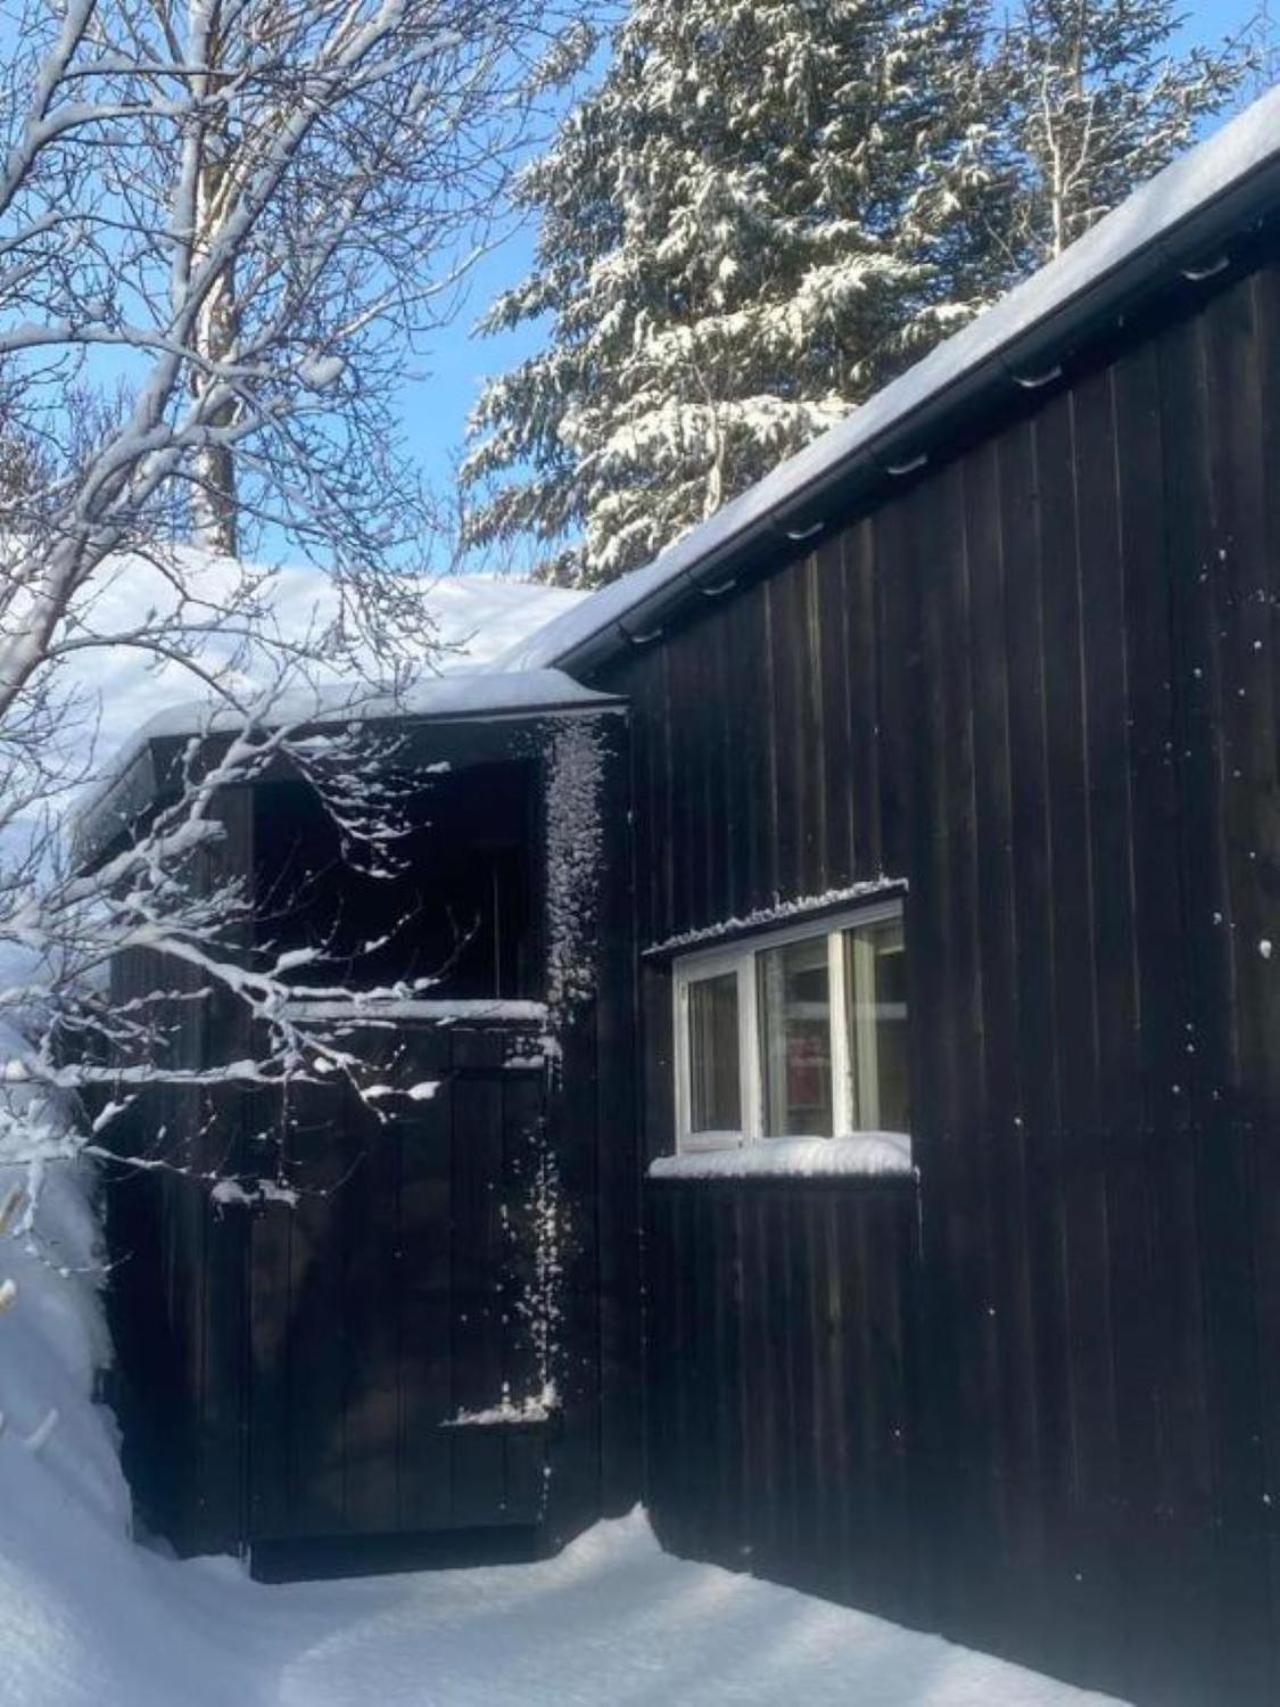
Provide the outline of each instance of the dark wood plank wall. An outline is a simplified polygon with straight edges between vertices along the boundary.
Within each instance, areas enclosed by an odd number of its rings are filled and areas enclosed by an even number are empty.
[[[223,1213],[210,1199],[210,1183],[241,1167],[245,1129],[239,1092],[171,1083],[148,1088],[105,1134],[122,1163],[111,1165],[106,1196],[110,1280],[108,1300],[116,1356],[114,1400],[123,1426],[123,1462],[144,1524],[178,1540],[187,1553],[238,1545],[245,1521],[247,1418],[242,1401],[246,1378],[247,1278],[243,1221]],[[194,1072],[209,1061],[242,1058],[248,1047],[243,1025],[231,1003],[204,988],[195,968],[138,949],[117,957],[111,969],[116,1002],[145,999],[161,989],[179,996],[154,1044],[161,1065],[179,1072]],[[203,880],[211,885],[248,863],[252,824],[246,795],[229,790],[218,808],[225,838],[205,855]]]
[[[255,1209],[252,1219],[252,1534],[255,1544],[304,1537],[373,1536],[540,1521],[544,1502],[545,1427],[447,1426],[456,1417],[535,1397],[541,1386],[524,1311],[533,1268],[531,1187],[535,1165],[547,1141],[545,1069],[535,1054],[529,1066],[512,1067],[512,1029],[416,1026],[407,1022],[393,1035],[352,1031],[351,1046],[372,1063],[384,1056],[397,1084],[438,1083],[430,1099],[388,1098],[385,1120],[375,1120],[350,1092],[314,1088],[291,1095],[283,1140],[298,1205]]]
[[[651,1361],[657,1376],[651,1394],[649,1503],[659,1536],[671,1551],[714,1558],[908,1622],[921,1620],[912,1463],[917,1365],[918,1220],[914,1188],[900,1184],[817,1183],[779,1191],[759,1182],[663,1182],[649,1192],[647,1253]]]
[[[274,1572],[273,1543],[541,1524],[548,1515],[553,1424],[447,1427],[457,1415],[537,1396],[545,1375],[534,1354],[529,1302],[537,1283],[535,1173],[550,1141],[547,1071],[530,1028],[405,1026],[394,1034],[353,1034],[351,1045],[406,1086],[431,1078],[441,1086],[430,1100],[387,1099],[385,1119],[376,1119],[344,1088],[295,1089],[282,1116],[279,1097],[238,1093],[218,1112],[184,1092],[154,1092],[136,1105],[116,1149],[150,1156],[163,1129],[166,1171],[121,1169],[108,1194],[113,1318],[122,1383],[116,1398],[124,1427],[127,1467],[143,1518],[186,1552],[260,1547]],[[298,1194],[297,1202],[221,1206],[209,1198],[212,1177],[271,1178],[279,1170]],[[139,965],[134,980],[154,989],[153,968]]]
[[[439,1081],[431,1099],[388,1098],[379,1121],[346,1089],[294,1089],[285,1107],[268,1092],[156,1090],[138,1101],[116,1140],[121,1154],[163,1157],[161,1171],[116,1170],[109,1194],[113,1321],[119,1349],[117,1395],[130,1477],[144,1518],[186,1552],[250,1546],[267,1574],[341,1567],[343,1557],[304,1544],[501,1526],[538,1531],[537,1545],[556,1546],[602,1514],[629,1510],[640,1489],[639,1184],[628,1063],[633,1056],[633,967],[625,719],[615,714],[598,723],[603,879],[582,949],[595,988],[554,1020],[555,1044],[548,1050],[540,1024],[412,1022],[351,1033],[353,1047],[397,1086]],[[169,1053],[174,1065],[191,1068],[252,1054],[251,1039],[228,1036],[236,1016],[215,997],[175,1009]],[[536,1397],[549,1378],[559,1403],[547,1424],[445,1427],[452,1416]],[[199,981],[141,954],[120,957],[113,973],[120,998],[164,988],[197,990]],[[298,1204],[214,1204],[208,1190],[216,1179],[278,1177],[299,1190]],[[253,802],[238,796],[224,808],[230,834],[216,858],[242,872],[253,869]],[[539,1311],[544,1316],[550,1361],[534,1359]],[[607,1081],[596,1072],[602,1050],[613,1064]],[[537,1252],[552,1217],[553,1248]]]
[[[1277,790],[1277,581],[1280,559],[1280,270],[1271,260],[1129,333],[944,460],[770,579],[730,591],[601,678],[631,699],[639,944],[882,873],[907,880],[916,1154],[921,1174],[920,1400],[907,1448],[917,1566],[903,1576],[899,1523],[869,1516],[858,1553],[835,1555],[804,1462],[839,1480],[859,1437],[859,1406],[832,1398],[859,1355],[854,1331],[811,1332],[805,1310],[835,1280],[851,1315],[888,1307],[899,1275],[870,1205],[830,1245],[815,1190],[650,1187],[651,1285],[665,1304],[650,1313],[650,1500],[675,1546],[877,1605],[870,1581],[914,1584],[900,1615],[1147,1703],[1274,1701],[1280,1565],[1280,794]],[[672,1147],[669,972],[645,959],[640,1107],[646,1155]],[[741,1540],[759,1521],[788,1525],[787,1543]],[[803,1345],[804,1412],[787,1345]],[[779,1349],[749,1358],[758,1333]]]

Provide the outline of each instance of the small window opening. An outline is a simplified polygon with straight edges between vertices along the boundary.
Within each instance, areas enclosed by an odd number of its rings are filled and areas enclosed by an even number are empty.
[[[680,1148],[695,1149],[775,1139],[830,1137],[872,1132],[908,1135],[911,1126],[906,945],[901,901],[893,900],[827,921],[793,926],[730,947],[693,953],[675,963],[677,1113]]]

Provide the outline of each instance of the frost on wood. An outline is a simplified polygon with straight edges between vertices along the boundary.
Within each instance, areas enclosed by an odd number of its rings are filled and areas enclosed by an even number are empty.
[[[210,1192],[211,1200],[220,1206],[278,1203],[291,1208],[296,1207],[299,1200],[299,1191],[277,1181],[264,1179],[247,1186],[232,1178],[222,1178],[215,1183]]]
[[[500,1217],[512,1271],[527,1276],[506,1305],[514,1321],[510,1325],[521,1339],[522,1361],[528,1360],[532,1370],[532,1391],[516,1395],[507,1379],[492,1403],[479,1408],[463,1407],[440,1426],[451,1428],[471,1426],[527,1426],[548,1421],[561,1404],[556,1368],[561,1356],[559,1329],[562,1321],[567,1222],[559,1173],[545,1121],[539,1120],[528,1129],[525,1155],[517,1164],[524,1187],[515,1201],[501,1204]]]
[[[535,1160],[527,1195],[526,1211],[532,1230],[534,1261],[531,1281],[523,1296],[516,1300],[516,1311],[528,1336],[538,1377],[538,1402],[553,1410],[558,1403],[555,1373],[559,1348],[559,1330],[562,1319],[567,1226],[559,1170],[544,1126],[539,1126],[535,1138]]]
[[[518,1401],[512,1398],[509,1387],[504,1384],[502,1399],[498,1404],[481,1410],[460,1410],[440,1425],[445,1428],[507,1426],[528,1426],[547,1422],[558,1408],[558,1397],[554,1383],[547,1382],[540,1392]]]
[[[878,896],[905,893],[907,885],[904,879],[881,876],[842,888],[784,901],[777,899],[769,906],[756,909],[740,917],[734,916],[711,925],[677,934],[651,945],[644,951],[647,956],[657,956],[716,942],[722,939],[777,924],[783,924],[827,911],[848,903],[871,900]]]
[[[576,1008],[594,995],[596,986],[596,940],[598,931],[602,849],[601,806],[605,759],[605,737],[597,723],[575,719],[558,728],[549,739],[546,767],[546,821],[548,976],[547,1000],[554,1027],[571,1017]]]

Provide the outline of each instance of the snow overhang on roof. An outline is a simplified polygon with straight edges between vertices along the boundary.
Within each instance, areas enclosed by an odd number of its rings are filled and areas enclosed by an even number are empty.
[[[586,673],[622,650],[654,638],[679,609],[729,590],[737,575],[776,559],[779,549],[822,534],[884,483],[918,468],[943,435],[974,409],[1056,378],[1060,364],[1078,343],[1115,323],[1137,294],[1184,278],[1191,287],[1226,270],[1227,246],[1280,212],[1280,87],[1260,99],[1209,141],[1179,159],[1118,207],[1080,241],[833,428],[641,569],[611,584],[510,650],[500,662],[509,669],[556,667]]]
[[[455,764],[507,756],[520,749],[529,727],[568,717],[615,712],[626,706],[618,696],[591,690],[555,668],[522,671],[462,670],[425,680],[394,696],[336,686],[280,696],[259,723],[264,729],[292,725],[302,733],[366,723],[405,731],[404,747],[397,741],[398,762],[409,766],[445,755]],[[159,798],[172,791],[175,771],[192,740],[216,742],[243,727],[243,717],[206,699],[176,706],[152,718],[119,753],[97,791],[76,816],[72,855],[78,866],[90,866]],[[421,729],[423,740],[412,741],[413,731]]]
[[[392,722],[487,719],[578,710],[614,703],[614,696],[591,690],[556,668],[532,668],[525,670],[460,670],[420,680],[397,695],[337,684],[290,692],[273,701],[263,727],[277,728],[285,725],[330,726],[358,721]],[[158,713],[142,727],[128,751],[157,738],[202,736],[235,730],[244,723],[240,714],[204,699],[190,701]]]

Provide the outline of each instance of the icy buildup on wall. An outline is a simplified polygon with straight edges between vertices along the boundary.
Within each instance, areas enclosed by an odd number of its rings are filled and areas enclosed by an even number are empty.
[[[558,1079],[563,1031],[578,1009],[595,996],[602,846],[601,806],[606,737],[595,720],[572,719],[561,722],[548,737],[545,752],[545,804],[547,972],[544,1034],[518,1047],[503,1065],[520,1069],[543,1061]],[[527,1150],[517,1164],[524,1189],[500,1209],[505,1236],[521,1270],[531,1255],[532,1263],[511,1305],[532,1362],[530,1393],[513,1393],[509,1384],[486,1407],[459,1409],[442,1427],[519,1427],[546,1422],[562,1403],[557,1380],[563,1302],[562,1295],[569,1227],[556,1156],[546,1122],[540,1120],[529,1128]]]
[[[602,843],[601,800],[605,753],[603,733],[595,722],[575,719],[561,722],[549,736],[545,756],[546,931],[547,935],[546,1030],[539,1042],[540,1058],[558,1078],[563,1028],[595,993]],[[545,1122],[530,1129],[523,1202],[501,1208],[505,1233],[515,1255],[531,1249],[532,1271],[512,1305],[532,1356],[535,1391],[517,1398],[505,1384],[499,1400],[482,1410],[459,1410],[443,1427],[522,1427],[547,1421],[561,1404],[556,1377],[568,1224],[557,1161]],[[504,1065],[527,1067],[535,1057],[517,1051]]]
[[[656,956],[713,943],[725,938],[776,924],[783,924],[831,910],[845,904],[873,899],[879,895],[904,894],[908,886],[904,879],[882,875],[844,888],[831,889],[821,894],[784,901],[776,898],[771,905],[756,909],[741,917],[731,917],[708,926],[686,931],[652,944],[643,951],[646,956]]]
[[[554,1410],[558,1401],[553,1369],[563,1311],[562,1291],[565,1263],[565,1215],[558,1168],[543,1131],[539,1133],[540,1141],[527,1205],[532,1219],[535,1261],[532,1282],[516,1307],[532,1342],[541,1388],[541,1401]]]
[[[563,1315],[562,1288],[566,1221],[557,1165],[544,1121],[529,1126],[527,1156],[515,1164],[527,1182],[522,1201],[514,1207],[505,1201],[500,1207],[501,1224],[510,1253],[523,1272],[527,1253],[532,1255],[531,1271],[509,1306],[523,1331],[533,1364],[533,1390],[522,1397],[513,1396],[510,1384],[504,1381],[499,1399],[480,1409],[461,1408],[439,1426],[444,1428],[526,1426],[547,1422],[561,1405],[554,1369],[559,1348],[559,1329]]]
[[[604,735],[597,722],[565,721],[549,739],[546,798],[548,975],[547,1000],[554,1029],[595,993],[595,947],[598,925],[602,846],[601,799],[604,768]]]
[[[512,1399],[509,1389],[504,1388],[502,1399],[498,1404],[483,1410],[471,1411],[462,1409],[439,1426],[447,1428],[512,1426],[527,1426],[547,1422],[558,1407],[558,1397],[554,1383],[547,1382],[540,1393],[518,1401]]]

